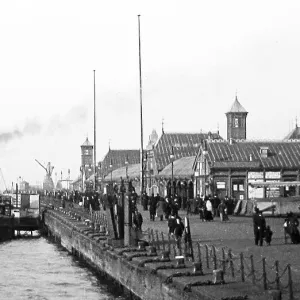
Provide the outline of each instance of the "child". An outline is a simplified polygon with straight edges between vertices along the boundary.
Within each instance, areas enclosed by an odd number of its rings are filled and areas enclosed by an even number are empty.
[[[265,234],[265,240],[268,246],[270,245],[272,238],[273,233],[271,229],[270,230],[270,226],[267,226],[265,230],[264,236]]]

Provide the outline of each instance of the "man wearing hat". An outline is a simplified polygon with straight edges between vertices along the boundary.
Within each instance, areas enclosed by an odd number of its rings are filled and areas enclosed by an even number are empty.
[[[264,230],[265,232],[266,223],[265,219],[262,214],[262,212],[257,208],[259,207],[255,207],[255,211],[253,215],[253,225],[254,229],[255,245],[258,245],[258,241],[261,247],[263,244]]]

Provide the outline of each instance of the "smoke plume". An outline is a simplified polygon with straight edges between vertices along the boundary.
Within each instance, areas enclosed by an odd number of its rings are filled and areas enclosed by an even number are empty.
[[[41,124],[36,121],[31,120],[26,122],[23,128],[24,129],[15,129],[11,131],[5,132],[0,133],[0,144],[3,143],[7,143],[15,139],[19,139],[25,136],[26,135],[33,135],[39,133],[41,129]]]

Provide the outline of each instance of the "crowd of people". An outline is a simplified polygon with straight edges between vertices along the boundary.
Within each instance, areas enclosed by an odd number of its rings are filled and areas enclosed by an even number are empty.
[[[144,211],[149,211],[149,220],[154,222],[157,218],[160,221],[166,220],[168,225],[169,233],[178,241],[182,236],[185,230],[182,219],[179,215],[179,210],[183,208],[187,215],[199,215],[200,220],[204,222],[212,222],[214,218],[219,217],[221,222],[229,221],[228,215],[232,215],[234,211],[235,201],[227,197],[220,199],[217,195],[211,196],[212,195],[204,196],[198,194],[196,198],[188,200],[183,204],[180,198],[176,195],[163,197],[158,194],[149,196],[143,192],[142,197],[138,197],[137,193],[133,189],[131,193],[131,200],[133,216],[133,226],[138,230],[142,231],[142,227],[143,219],[142,215],[138,210],[138,201]],[[105,194],[100,194],[97,192],[84,192],[74,191],[70,192],[62,191],[57,191],[53,192],[46,192],[47,196],[52,197],[61,201],[63,208],[68,200],[69,206],[75,203],[87,210],[98,210],[101,208],[105,210],[108,204],[117,204],[120,196],[116,193],[112,196]],[[255,206],[253,216],[254,244],[262,246],[264,241],[269,245],[271,244],[273,232],[267,224],[262,212]],[[300,243],[299,222],[296,215],[291,212],[287,214],[283,227],[286,234],[291,237],[291,242],[295,244]]]

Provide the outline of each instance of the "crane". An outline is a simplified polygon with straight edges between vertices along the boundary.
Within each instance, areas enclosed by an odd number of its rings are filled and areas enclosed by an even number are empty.
[[[5,187],[5,191],[7,191],[7,188],[3,174],[2,170],[0,167],[0,171],[3,182]]]
[[[46,173],[43,184],[43,189],[45,190],[52,191],[54,188],[54,184],[51,176],[52,176],[53,171],[54,167],[55,166],[51,166],[51,164],[49,161],[46,168],[43,164],[41,164],[36,158],[35,160],[46,172]]]

